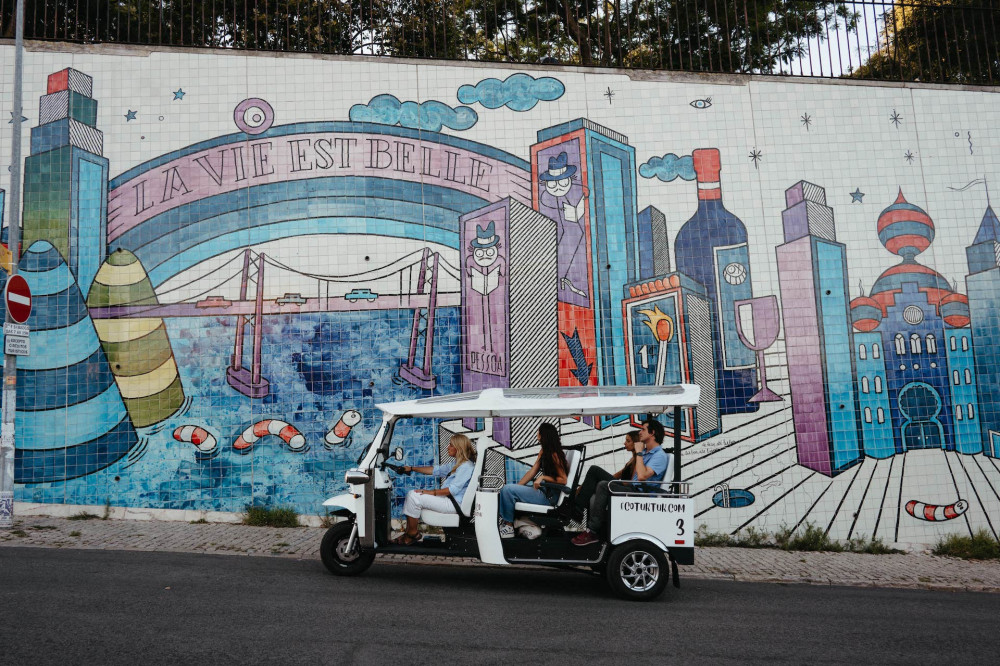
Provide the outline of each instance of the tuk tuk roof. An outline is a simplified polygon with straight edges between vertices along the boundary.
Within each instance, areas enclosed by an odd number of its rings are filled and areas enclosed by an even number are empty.
[[[628,414],[661,413],[676,406],[687,407],[697,406],[700,395],[700,386],[688,384],[668,386],[591,386],[551,388],[495,388],[398,402],[377,404],[378,408],[388,415],[432,418],[503,417],[551,416],[556,417]]]

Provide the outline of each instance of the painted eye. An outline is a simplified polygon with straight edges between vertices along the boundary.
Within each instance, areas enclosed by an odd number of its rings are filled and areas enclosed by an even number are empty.
[[[747,277],[747,272],[745,267],[741,264],[733,262],[727,265],[724,270],[724,278],[726,282],[732,285],[738,285],[743,283]]]
[[[691,106],[697,109],[704,109],[708,108],[712,106],[712,99],[713,98],[709,97],[704,99],[697,99],[690,102]]]
[[[480,259],[484,257],[486,254],[486,250],[481,249],[477,249],[476,251],[475,249],[475,257]]]

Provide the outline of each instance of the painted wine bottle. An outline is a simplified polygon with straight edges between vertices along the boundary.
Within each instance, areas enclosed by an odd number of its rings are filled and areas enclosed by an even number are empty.
[[[724,207],[722,199],[720,152],[716,149],[695,149],[693,155],[698,191],[698,209],[677,234],[675,246],[676,264],[679,271],[695,279],[704,286],[713,305],[713,331],[715,368],[720,415],[751,412],[758,410],[758,404],[748,402],[757,390],[754,352],[747,348],[739,338],[734,301],[753,298],[746,228],[739,218]]]

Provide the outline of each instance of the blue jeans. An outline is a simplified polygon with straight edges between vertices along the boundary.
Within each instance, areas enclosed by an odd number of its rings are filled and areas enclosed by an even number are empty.
[[[534,504],[546,504],[553,505],[553,503],[542,490],[536,490],[532,485],[506,484],[499,493],[499,511],[501,519],[509,523],[513,523],[514,517],[514,507],[516,502],[524,502]]]

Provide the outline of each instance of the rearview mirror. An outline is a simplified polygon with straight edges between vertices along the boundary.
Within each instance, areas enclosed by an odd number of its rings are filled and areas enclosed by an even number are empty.
[[[396,461],[402,461],[404,458],[404,450],[400,447],[398,447],[393,451],[392,456]]]

